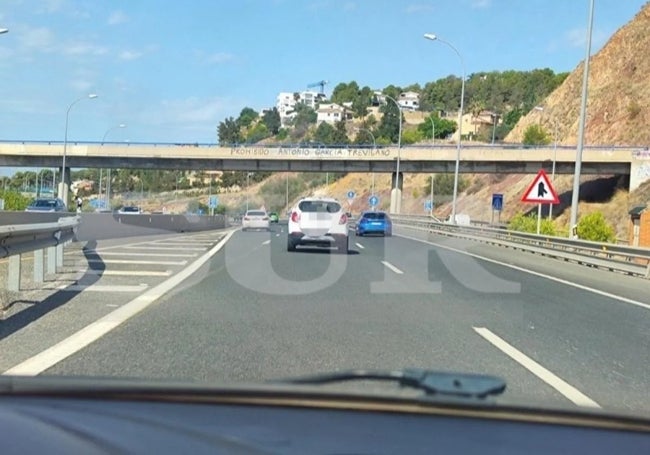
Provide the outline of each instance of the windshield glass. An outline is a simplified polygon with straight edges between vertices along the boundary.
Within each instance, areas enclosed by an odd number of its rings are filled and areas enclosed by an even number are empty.
[[[57,203],[55,200],[37,200],[32,203],[33,208],[34,207],[45,208],[52,208],[56,207]]]
[[[386,219],[386,215],[383,213],[365,213],[364,215],[363,213],[363,218],[371,220],[382,220]]]
[[[304,212],[320,212],[335,213],[340,211],[341,207],[338,203],[327,201],[307,200],[309,201],[304,201],[299,204],[299,209]]]
[[[650,416],[650,48],[650,3],[646,0],[597,0],[590,33],[588,1],[425,0],[409,2],[365,0],[270,0],[176,1],[1,0],[0,7],[0,229],[0,373],[10,374],[161,379],[217,384],[255,384],[282,378],[351,370],[402,370],[406,368],[491,375],[508,384],[495,404]],[[353,382],[337,385],[353,392],[375,391],[374,385]],[[400,394],[400,388],[388,383],[381,393]]]

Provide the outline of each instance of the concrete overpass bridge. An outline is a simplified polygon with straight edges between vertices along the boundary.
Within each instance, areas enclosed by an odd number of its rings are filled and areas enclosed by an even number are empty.
[[[131,168],[140,169],[266,171],[329,172],[363,172],[394,173],[399,155],[400,171],[406,173],[454,173],[456,146],[452,145],[387,147],[374,148],[367,146],[325,146],[321,147],[281,146],[222,146],[211,144],[181,144],[68,142],[66,157],[66,176],[71,168]],[[468,143],[461,150],[460,173],[535,174],[541,167],[549,172],[555,159],[557,174],[573,174],[576,152],[575,147],[527,147],[520,145],[476,145]],[[650,177],[650,150],[646,147],[586,147],[583,152],[582,175],[629,175],[629,189],[633,190]],[[63,142],[34,142],[0,141],[0,166],[61,168]]]

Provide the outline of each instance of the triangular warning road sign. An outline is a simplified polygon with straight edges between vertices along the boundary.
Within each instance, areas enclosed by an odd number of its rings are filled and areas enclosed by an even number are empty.
[[[522,202],[548,204],[557,204],[560,202],[557,194],[544,170],[541,169],[534,180],[525,192],[521,200]]]

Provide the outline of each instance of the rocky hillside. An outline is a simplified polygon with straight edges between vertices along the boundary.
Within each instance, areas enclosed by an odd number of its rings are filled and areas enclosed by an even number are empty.
[[[640,145],[647,146],[650,142],[650,59],[650,1],[641,10],[634,19],[617,31],[600,51],[591,57],[585,145]],[[559,88],[546,98],[542,104],[544,111],[533,110],[521,119],[516,126],[506,138],[506,142],[521,142],[525,129],[532,124],[541,123],[552,138],[557,121],[559,142],[568,145],[576,145],[579,118],[583,71],[583,65],[581,62]]]

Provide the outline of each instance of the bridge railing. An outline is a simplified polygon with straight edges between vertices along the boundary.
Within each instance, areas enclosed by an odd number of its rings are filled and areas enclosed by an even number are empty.
[[[589,266],[646,278],[650,278],[650,249],[605,243],[526,233],[508,230],[503,226],[497,228],[483,225],[459,225],[447,223],[441,223],[422,216],[393,215],[394,224],[399,224],[420,230],[450,237],[462,238],[489,244],[516,249]]]
[[[58,267],[63,267],[63,246],[72,241],[80,223],[80,218],[75,216],[61,218],[55,222],[10,225],[0,226],[0,258],[8,258],[6,289],[10,291],[19,291],[21,287],[22,254],[32,251],[34,256],[33,265],[33,283],[43,283],[47,265],[48,274],[56,273]],[[47,249],[47,264],[45,263],[46,251]]]

